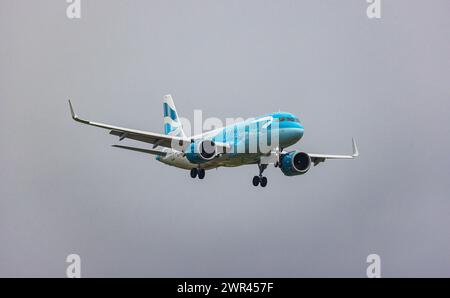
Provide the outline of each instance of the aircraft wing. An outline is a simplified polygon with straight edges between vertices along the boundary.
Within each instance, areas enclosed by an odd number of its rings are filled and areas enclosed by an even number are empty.
[[[120,141],[126,138],[147,143],[153,144],[153,147],[160,146],[172,148],[172,144],[176,144],[179,148],[183,148],[192,142],[187,138],[183,138],[172,136],[149,132],[137,130],[115,126],[107,124],[100,123],[82,119],[77,116],[74,111],[72,104],[69,99],[69,104],[73,120],[84,124],[98,127],[110,130],[110,134],[118,136]]]
[[[353,138],[352,140],[353,154],[351,155],[336,155],[322,154],[308,153],[309,157],[310,155],[311,160],[314,164],[314,166],[318,165],[320,162],[324,162],[327,159],[353,159],[359,156],[358,148],[357,147],[356,142]]]

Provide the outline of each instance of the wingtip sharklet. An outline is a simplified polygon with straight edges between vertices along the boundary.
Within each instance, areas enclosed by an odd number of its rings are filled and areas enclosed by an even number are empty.
[[[75,120],[77,119],[77,115],[75,113],[70,99],[68,100],[71,113],[72,118]]]
[[[86,124],[91,124],[90,121],[86,120],[80,119],[76,113],[75,112],[70,99],[68,100],[71,113],[72,119],[78,122],[80,122]]]
[[[352,144],[353,152],[352,157],[356,158],[357,157],[359,156],[359,152],[357,147],[356,142],[354,138],[352,138]]]

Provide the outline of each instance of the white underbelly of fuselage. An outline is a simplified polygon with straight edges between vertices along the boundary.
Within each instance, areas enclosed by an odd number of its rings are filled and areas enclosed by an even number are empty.
[[[170,152],[164,157],[159,157],[157,160],[165,164],[176,167],[189,170],[193,168],[213,169],[219,167],[233,167],[242,165],[247,164],[253,164],[258,162],[260,158],[260,154],[225,154],[221,156],[217,157],[210,161],[208,161],[198,164],[192,163],[186,158],[182,152]]]

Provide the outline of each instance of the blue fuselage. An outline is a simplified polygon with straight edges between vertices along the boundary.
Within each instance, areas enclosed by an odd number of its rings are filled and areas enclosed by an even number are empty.
[[[292,114],[284,112],[278,112],[250,119],[245,121],[207,132],[194,138],[194,140],[182,155],[169,150],[167,157],[155,157],[159,161],[176,167],[188,169],[197,168],[210,169],[223,166],[228,167],[259,163],[261,157],[270,155],[273,149],[281,150],[298,142],[302,137],[304,133],[304,128],[299,121],[297,117]],[[210,140],[216,144],[225,144],[228,149],[224,153],[210,160],[206,160],[201,157],[199,145],[206,140]]]
[[[304,128],[295,115],[284,112],[278,112],[265,115],[252,119],[222,128],[222,129],[214,131],[211,135],[205,134],[205,137],[207,137],[215,142],[227,143],[235,146],[234,153],[252,153],[251,146],[253,144],[267,143],[269,147],[276,148],[274,147],[284,148],[288,147],[298,142],[302,137],[304,133]]]

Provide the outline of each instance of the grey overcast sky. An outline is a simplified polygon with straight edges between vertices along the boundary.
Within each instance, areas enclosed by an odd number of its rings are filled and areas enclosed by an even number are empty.
[[[417,1],[406,0],[382,1],[381,20],[368,20],[366,0],[274,1],[250,0],[117,1],[81,0],[81,19],[69,20],[66,16],[67,1],[34,1],[0,0],[0,276],[65,276],[67,254],[80,254],[82,277],[365,277],[367,256],[373,252],[381,256],[382,277],[450,277],[450,98],[450,1]],[[268,188],[254,188],[250,182],[258,167],[254,166],[209,171],[204,181],[190,179],[187,171],[168,167],[143,154],[110,148],[118,140],[103,130],[72,122],[66,99],[71,98],[78,114],[91,120],[162,133],[162,95],[172,93],[180,116],[192,118],[194,109],[202,109],[205,117],[250,117],[282,109],[298,115],[305,127],[304,139],[293,148],[307,151],[339,154],[351,152],[351,137],[357,138],[361,156],[355,161],[327,161],[303,176],[287,177],[274,167],[267,169]]]

